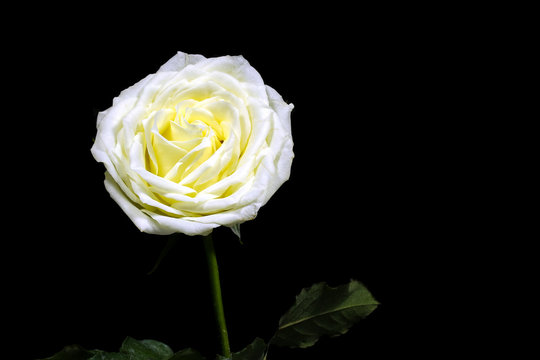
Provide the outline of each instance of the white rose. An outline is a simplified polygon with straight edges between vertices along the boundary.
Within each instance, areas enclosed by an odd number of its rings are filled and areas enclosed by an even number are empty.
[[[275,90],[265,85],[259,73],[241,56],[227,56],[211,58],[179,52],[154,74],[149,75],[114,98],[112,107],[98,114],[96,139],[91,151],[95,159],[105,165],[105,186],[110,195],[141,231],[153,234],[183,233],[189,235],[206,235],[220,225],[231,227],[254,218],[259,210],[289,177],[293,157],[290,115],[293,105],[285,103]]]

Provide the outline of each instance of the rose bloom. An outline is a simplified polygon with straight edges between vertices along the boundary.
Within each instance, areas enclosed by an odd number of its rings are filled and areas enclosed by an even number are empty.
[[[96,139],[91,151],[95,159],[105,165],[105,186],[110,195],[141,231],[153,234],[183,233],[189,235],[206,235],[220,225],[232,227],[256,217],[258,211],[289,177],[293,157],[290,115],[293,105],[285,103],[277,92],[265,84],[259,73],[241,56],[227,56],[212,58],[178,52],[154,74],[149,75],[115,97],[110,108],[98,114]]]

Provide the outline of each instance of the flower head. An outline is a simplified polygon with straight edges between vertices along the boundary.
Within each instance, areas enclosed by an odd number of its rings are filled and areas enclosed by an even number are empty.
[[[98,115],[96,139],[91,151],[95,159],[105,165],[105,187],[112,197],[141,231],[154,234],[183,233],[189,235],[206,235],[219,226],[233,226],[254,218],[259,210],[289,177],[293,157],[290,115],[293,105],[285,103],[279,94],[264,83],[259,73],[241,56],[227,56],[212,58],[179,52],[154,74],[149,75],[114,98],[112,106]]]

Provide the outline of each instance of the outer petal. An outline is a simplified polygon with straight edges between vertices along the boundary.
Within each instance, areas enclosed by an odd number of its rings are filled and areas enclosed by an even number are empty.
[[[192,55],[188,54],[178,51],[177,54],[170,59],[164,64],[160,68],[157,72],[174,71],[180,71],[188,65],[191,64],[195,64],[201,61],[206,59],[203,55],[193,54]]]
[[[266,89],[267,95],[270,101],[271,108],[275,111],[279,118],[280,123],[283,127],[284,131],[289,134],[291,133],[291,123],[290,114],[294,107],[293,103],[287,104],[279,93],[268,85],[266,85]]]
[[[159,234],[163,235],[172,234],[174,231],[160,227],[158,223],[145,214],[130,201],[119,187],[115,181],[107,171],[105,174],[105,187],[111,197],[122,209],[134,223],[140,231],[152,234]]]
[[[294,156],[293,149],[293,142],[291,134],[291,127],[290,114],[295,105],[285,103],[282,98],[273,88],[266,86],[271,108],[275,111],[274,128],[271,140],[269,146],[273,155],[271,158],[267,157],[263,162],[263,166],[269,174],[269,183],[266,193],[266,197],[262,205],[264,205],[284,182],[288,180],[290,176],[291,167]]]
[[[214,223],[202,223],[194,221],[191,221],[180,218],[175,218],[167,216],[157,214],[145,211],[151,217],[159,224],[161,231],[164,231],[163,234],[169,234],[177,232],[192,236],[195,235],[207,235],[211,233],[214,228],[220,226],[220,224]]]

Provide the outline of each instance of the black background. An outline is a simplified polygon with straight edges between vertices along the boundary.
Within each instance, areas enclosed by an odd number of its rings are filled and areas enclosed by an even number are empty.
[[[31,25],[32,34],[18,39],[6,54],[14,65],[13,116],[7,120],[10,136],[6,136],[10,156],[5,164],[11,206],[8,227],[15,230],[3,255],[6,266],[4,286],[14,317],[5,322],[21,360],[47,357],[74,342],[90,349],[117,350],[125,336],[161,340],[176,350],[191,346],[210,358],[218,350],[202,245],[199,237],[184,237],[153,275],[147,275],[165,242],[165,237],[140,233],[107,193],[103,185],[104,167],[90,156],[97,112],[108,108],[119,92],[156,70],[179,50],[206,56],[243,55],[287,102],[293,103],[292,124],[295,157],[290,178],[259,213],[256,219],[242,225],[243,246],[227,228],[218,228],[214,233],[220,266],[225,310],[233,352],[241,349],[257,337],[268,339],[300,290],[322,280],[333,286],[355,279],[364,283],[382,305],[370,316],[339,338],[322,338],[313,348],[296,350],[272,348],[268,359],[381,359],[392,354],[420,354],[415,348],[426,340],[416,336],[418,307],[413,290],[419,281],[416,275],[426,271],[420,262],[433,221],[428,186],[439,174],[428,171],[434,159],[426,157],[426,142],[437,142],[437,134],[423,139],[425,109],[415,105],[431,91],[428,64],[438,55],[424,50],[433,40],[419,41],[420,28],[400,17],[400,9],[307,9],[294,13],[280,9],[251,9],[247,12],[221,13],[221,8],[206,17],[204,5],[191,10],[178,4],[168,9],[151,9],[130,13],[106,11],[82,17],[88,9],[69,9],[65,15],[39,16],[40,22],[19,22],[18,30]],[[438,262],[438,250],[432,249],[428,262]]]

